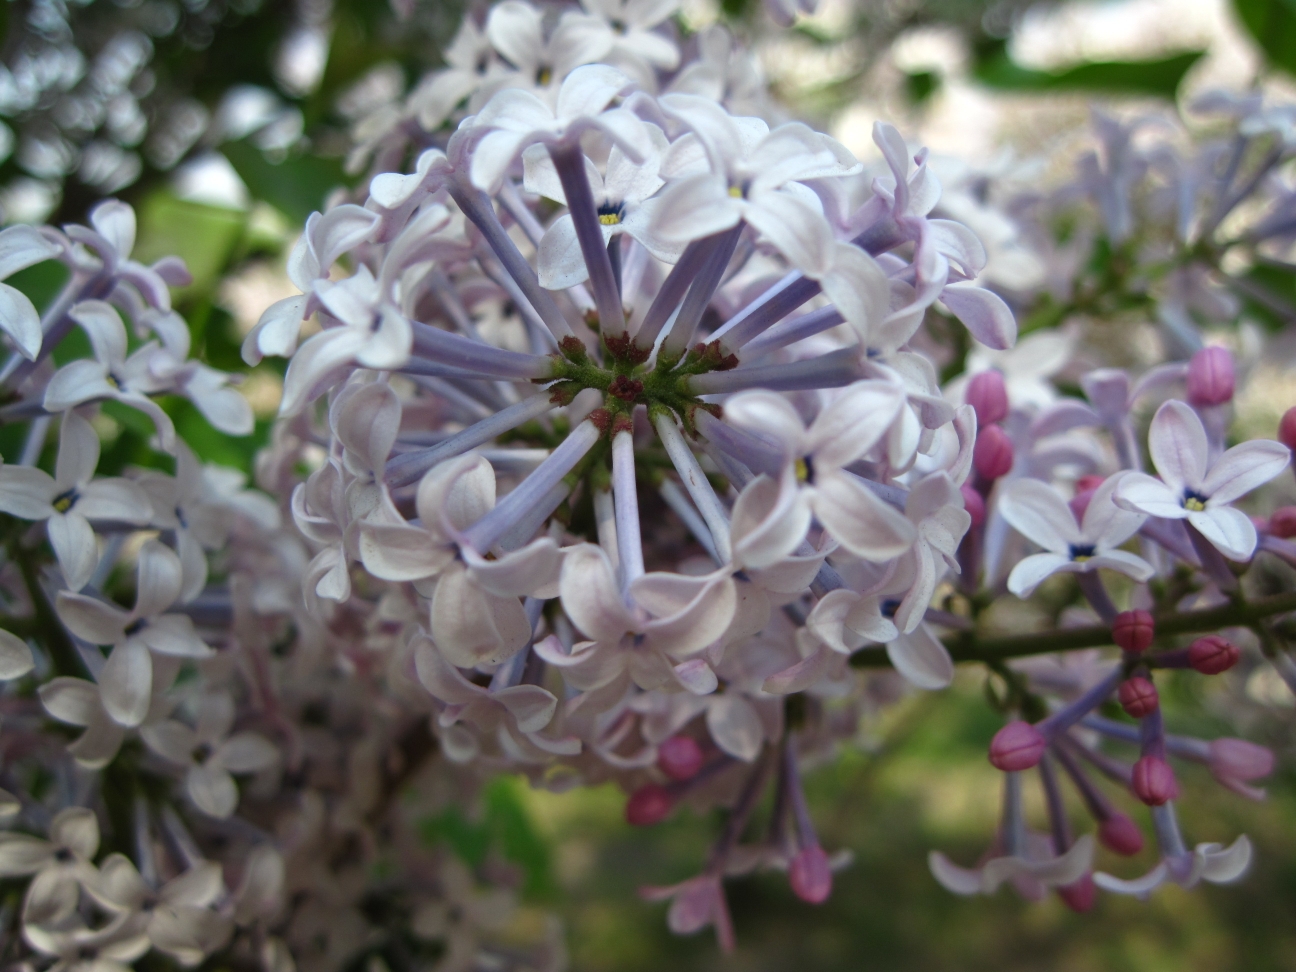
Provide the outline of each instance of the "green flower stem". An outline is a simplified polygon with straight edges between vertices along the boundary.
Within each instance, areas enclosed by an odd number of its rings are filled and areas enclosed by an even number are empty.
[[[1110,627],[1105,624],[1029,634],[979,637],[974,633],[955,634],[943,641],[955,662],[997,662],[1005,659],[1109,645],[1113,644]],[[1240,601],[1201,610],[1156,615],[1155,622],[1157,636],[1212,632],[1230,626],[1252,627],[1265,618],[1296,611],[1296,592],[1288,592],[1246,602]],[[884,647],[876,645],[853,653],[850,660],[852,667],[887,667],[889,663]]]

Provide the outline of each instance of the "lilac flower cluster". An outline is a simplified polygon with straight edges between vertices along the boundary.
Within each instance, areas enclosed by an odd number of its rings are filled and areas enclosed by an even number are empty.
[[[960,661],[987,664],[1006,723],[988,754],[1005,776],[1003,826],[984,863],[969,871],[933,853],[933,874],[955,893],[1053,889],[1082,911],[1099,890],[1144,895],[1163,882],[1232,881],[1248,866],[1249,842],[1187,848],[1176,823],[1173,757],[1206,763],[1220,782],[1248,797],[1273,764],[1268,751],[1241,740],[1185,738],[1165,732],[1154,675],[1167,668],[1219,675],[1240,659],[1233,627],[1253,631],[1281,675],[1296,671],[1273,624],[1296,609],[1296,594],[1258,595],[1253,578],[1296,562],[1291,507],[1255,521],[1233,504],[1282,475],[1296,441],[1296,411],[1273,439],[1225,446],[1235,360],[1219,346],[1145,372],[1093,369],[1062,399],[1022,342],[1020,367],[938,377],[943,341],[1006,353],[1018,330],[1008,302],[977,282],[988,255],[970,228],[940,215],[941,187],[926,160],[886,124],[874,128],[882,163],[870,170],[833,139],[795,121],[772,125],[753,61],[718,28],[681,41],[666,1],[543,10],[511,0],[464,24],[443,68],[368,125],[351,163],[372,169],[361,191],[310,217],[287,267],[300,293],[270,306],[245,341],[244,358],[288,357],[280,422],[257,467],[260,493],[192,456],[154,397],[184,394],[220,429],[245,432],[252,416],[226,376],[189,359],[187,331],[168,303],[182,267],[131,263],[134,217],[122,203],[102,203],[86,226],[0,233],[3,275],[45,259],[63,259],[72,277],[44,316],[5,284],[0,325],[13,343],[0,418],[31,423],[20,461],[0,467],[0,508],[14,519],[3,580],[14,630],[0,641],[6,727],[0,878],[30,878],[12,922],[42,968],[123,968],[152,948],[190,966],[220,951],[271,970],[334,969],[364,953],[393,968],[558,968],[563,956],[554,933],[524,949],[497,939],[509,916],[508,874],[475,874],[419,842],[414,813],[394,798],[417,784],[424,814],[504,771],[553,789],[616,781],[631,825],[657,824],[681,805],[728,808],[728,819],[699,875],[644,896],[669,901],[669,927],[734,940],[722,881],[757,869],[781,869],[803,901],[824,902],[849,855],[822,847],[801,784],[802,767],[848,741],[888,689],[884,665],[918,691],[947,688]],[[1150,807],[1163,863],[1133,881],[1095,871],[1095,838],[1073,833],[1059,779],[1070,779],[1108,849],[1137,853],[1144,836],[1094,777],[1099,774]],[[145,412],[176,469],[98,478],[97,407],[110,401]],[[1045,633],[995,635],[994,608],[1029,598],[1051,617]],[[1027,829],[1022,773],[1036,769],[1045,791],[1049,833]],[[73,327],[86,332],[94,356],[52,368],[50,352]],[[53,476],[37,467],[54,415],[61,425]],[[34,786],[19,769],[36,761],[52,767],[53,785]],[[44,715],[82,730],[69,746],[48,730]],[[1120,653],[1029,657],[1109,645]],[[1107,743],[1139,747],[1134,762],[1109,753]],[[1143,404],[1161,400],[1144,437]]]

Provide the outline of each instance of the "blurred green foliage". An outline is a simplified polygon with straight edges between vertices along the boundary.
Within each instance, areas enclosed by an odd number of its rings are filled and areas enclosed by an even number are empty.
[[[1289,835],[1296,816],[1296,776],[1289,770],[1272,782],[1270,800],[1255,805],[1222,790],[1202,770],[1186,769],[1180,813],[1188,840],[1231,842],[1238,833],[1249,833],[1257,849],[1252,871],[1235,887],[1161,888],[1146,902],[1103,894],[1091,914],[1073,914],[1055,896],[1039,903],[1026,902],[1007,889],[992,897],[958,898],[937,885],[925,865],[929,850],[938,849],[966,867],[986,851],[997,823],[1000,778],[985,761],[985,747],[999,723],[980,697],[977,673],[965,671],[954,691],[914,696],[888,717],[880,736],[807,774],[807,795],[825,848],[852,850],[855,862],[836,875],[833,897],[819,907],[795,899],[784,875],[772,872],[730,880],[728,887],[739,943],[732,957],[721,956],[710,932],[679,939],[665,929],[664,906],[644,904],[635,893],[640,885],[670,885],[697,873],[722,816],[699,819],[685,809],[655,828],[635,830],[622,821],[623,796],[612,787],[560,795],[532,793],[529,800],[542,833],[552,840],[557,879],[563,892],[555,905],[568,923],[574,972],[751,972],[897,970],[920,972],[1224,972],[1288,972],[1296,968],[1296,848]],[[1200,692],[1201,680],[1184,679],[1168,690],[1172,731],[1220,729],[1185,693]],[[1141,874],[1156,862],[1151,848],[1132,861],[1101,852],[1100,866],[1126,877]],[[1032,822],[1043,825],[1042,800],[1032,779],[1027,787]],[[1276,737],[1290,736],[1289,709],[1269,727]],[[1148,814],[1124,801],[1123,805],[1148,829]],[[764,822],[757,818],[748,837],[760,836]],[[1086,819],[1077,802],[1073,820]]]

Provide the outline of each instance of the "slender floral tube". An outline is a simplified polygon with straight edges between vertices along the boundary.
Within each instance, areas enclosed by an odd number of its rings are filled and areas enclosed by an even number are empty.
[[[782,469],[784,458],[774,445],[754,434],[724,422],[705,410],[697,409],[694,419],[699,433],[709,442],[740,461],[754,472],[777,476]]]
[[[723,233],[695,278],[663,344],[663,350],[673,357],[680,355],[692,344],[697,327],[717,288],[732,257],[745,225],[741,221],[732,228]]]
[[[550,146],[549,151],[561,183],[576,235],[587,269],[601,328],[609,333],[618,334],[624,329],[625,319],[617,281],[603,235],[595,203],[585,169],[585,157],[578,142]]]
[[[486,552],[531,510],[553,496],[552,492],[598,441],[600,434],[594,423],[587,419],[575,428],[559,446],[532,473],[489,512],[465,531],[463,540],[479,552]]]
[[[629,431],[620,431],[614,436],[612,444],[613,484],[615,507],[617,547],[619,552],[621,579],[623,591],[636,579],[644,574],[644,565],[635,472],[633,434]]]
[[[593,505],[599,544],[607,556],[614,570],[619,570],[620,557],[617,531],[615,503],[611,489],[598,488],[593,491]]]
[[[843,322],[844,318],[834,306],[827,306],[776,324],[743,346],[739,355],[741,360],[750,361],[829,329]]]
[[[729,521],[729,513],[714,492],[709,481],[671,416],[663,412],[656,415],[652,421],[665,448],[685,487],[711,532],[716,550],[723,562],[727,562],[731,556]]]
[[[1051,740],[1080,721],[1110,696],[1124,677],[1123,666],[1117,665],[1106,676],[1077,699],[1062,709],[1038,723],[1037,728],[1046,739]]]
[[[389,486],[396,487],[412,483],[438,463],[462,454],[493,439],[498,436],[546,413],[555,406],[545,395],[539,394],[525,399],[469,427],[429,449],[406,453],[388,461],[385,471],[385,478]]]
[[[723,234],[716,235],[689,243],[679,260],[671,270],[659,288],[634,337],[635,345],[645,350],[651,349],[656,342],[662,328],[674,315],[693,280],[701,270],[711,250],[718,245]]]
[[[523,353],[494,347],[436,327],[413,321],[413,354],[427,358],[436,363],[472,372],[504,378],[523,379],[547,378],[552,375],[553,361],[547,357]]]
[[[517,522],[508,528],[501,536],[498,543],[503,550],[510,551],[519,549],[531,540],[563,501],[570,495],[571,489],[567,482],[559,481],[549,488],[536,504],[524,513]]]
[[[712,340],[720,340],[723,348],[730,352],[735,352],[759,334],[813,297],[821,291],[820,285],[796,271],[787,274],[726,322],[712,334]]]
[[[859,352],[854,347],[837,350],[811,359],[789,363],[739,368],[727,371],[716,371],[688,377],[683,383],[687,393],[695,395],[723,394],[757,387],[777,391],[788,391],[842,387],[860,379]]]
[[[572,334],[571,329],[551,295],[540,285],[536,272],[517,248],[500,222],[488,197],[482,192],[463,181],[451,180],[448,185],[451,196],[467,216],[482,233],[509,275],[515,280],[554,337],[559,340]]]
[[[663,482],[659,489],[659,493],[666,504],[682,521],[695,539],[718,566],[725,562],[719,555],[710,530],[685,492],[671,479]]]

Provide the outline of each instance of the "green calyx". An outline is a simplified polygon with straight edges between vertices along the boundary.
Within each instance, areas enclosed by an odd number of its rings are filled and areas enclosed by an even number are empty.
[[[593,388],[604,394],[604,405],[591,417],[608,437],[626,425],[636,405],[645,405],[651,414],[664,410],[674,414],[691,434],[695,409],[702,408],[719,415],[719,407],[702,401],[687,390],[687,379],[696,375],[733,368],[738,364],[735,356],[725,354],[717,342],[697,345],[681,358],[660,353],[651,369],[647,364],[651,351],[637,347],[629,336],[624,334],[619,337],[603,337],[604,361],[595,361],[579,338],[569,336],[561,342],[551,377],[545,380],[553,403],[567,405],[584,389]]]

